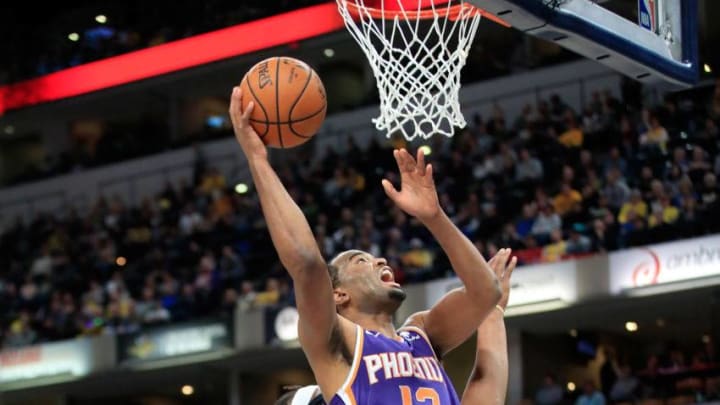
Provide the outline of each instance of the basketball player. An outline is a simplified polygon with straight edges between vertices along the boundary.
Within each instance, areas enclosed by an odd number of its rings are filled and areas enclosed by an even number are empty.
[[[497,306],[497,311],[491,312],[478,329],[476,340],[476,354],[474,366],[462,397],[462,405],[501,405],[505,403],[508,379],[508,367],[506,333],[503,318],[505,309],[508,303],[510,288],[510,278],[517,263],[516,257],[509,260],[510,256],[499,252],[488,263],[495,273],[501,283],[503,295]],[[319,387],[315,385],[310,385],[285,393],[274,405],[324,405]]]
[[[483,321],[478,329],[476,339],[476,352],[475,363],[462,397],[462,405],[501,405],[505,404],[508,380],[508,361],[506,327],[503,318],[508,303],[510,290],[510,279],[517,263],[517,258],[515,257],[508,261],[509,256],[503,256],[500,251],[488,262],[500,281],[502,290],[502,296],[496,307]]]
[[[243,111],[240,90],[234,87],[229,111],[236,137],[247,159],[273,243],[282,263],[293,279],[299,316],[299,339],[325,400],[329,405],[390,404],[409,405],[423,401],[436,405],[459,405],[459,399],[440,364],[441,357],[468,338],[501,299],[499,281],[482,256],[440,208],[432,176],[432,166],[425,165],[423,153],[419,152],[416,160],[404,149],[393,151],[401,176],[401,191],[396,190],[389,181],[383,180],[384,191],[401,209],[425,225],[445,252],[464,287],[450,292],[429,310],[411,315],[400,330],[395,329],[391,318],[405,297],[405,292],[394,280],[394,275],[386,260],[359,250],[352,250],[341,253],[327,264],[320,253],[309,225],[268,162],[266,146],[248,123],[253,104]]]

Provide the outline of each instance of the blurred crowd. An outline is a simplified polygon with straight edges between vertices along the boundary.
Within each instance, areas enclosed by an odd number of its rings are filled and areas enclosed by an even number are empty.
[[[589,378],[577,384],[563,382],[556,372],[547,372],[541,384],[536,387],[533,398],[523,402],[528,405],[601,405],[608,404],[627,405],[631,404],[650,405],[670,404],[679,405],[720,401],[720,358],[709,336],[705,336],[702,344],[695,347],[687,347],[674,342],[653,342],[640,351],[624,347],[604,346],[602,352],[603,360],[597,372],[597,378]],[[634,364],[632,358],[645,362]]]
[[[545,262],[720,231],[718,177],[720,170],[718,123],[720,116],[720,87],[666,98],[660,105],[643,106],[636,88],[629,86],[618,98],[608,91],[593,94],[586,106],[569,106],[557,95],[527,106],[519,117],[506,117],[499,105],[489,117],[475,116],[471,125],[450,139],[435,136],[429,144],[439,198],[444,210],[487,258],[501,247],[512,247],[522,264]],[[121,195],[102,197],[87,210],[38,214],[30,223],[17,222],[0,233],[0,340],[6,348],[86,334],[132,332],[144,325],[231,313],[239,301],[246,308],[293,303],[291,284],[276,257],[253,189],[240,195],[221,172],[205,159],[199,145],[193,179],[167,186],[137,206],[128,206]],[[399,282],[412,283],[453,274],[448,261],[422,225],[392,205],[379,185],[383,176],[398,184],[392,148],[407,146],[398,136],[385,143],[375,140],[362,149],[350,136],[346,145],[314,155],[310,147],[283,154],[275,164],[278,174],[309,220],[323,254],[328,258],[347,248],[358,248],[388,259]]]

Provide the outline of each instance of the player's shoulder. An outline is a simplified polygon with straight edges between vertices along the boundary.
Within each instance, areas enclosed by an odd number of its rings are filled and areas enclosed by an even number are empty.
[[[429,311],[425,310],[414,313],[408,317],[399,329],[400,330],[412,330],[422,332],[420,333],[425,334],[425,323],[427,315]]]
[[[406,325],[398,329],[398,335],[402,337],[405,341],[409,342],[413,342],[419,340],[426,341],[429,345],[430,342],[425,331],[415,326],[411,325]]]
[[[426,316],[429,311],[420,311],[409,316],[403,325],[398,329],[398,333],[407,343],[421,342],[427,345],[429,349],[438,360],[440,359],[437,354],[438,352],[436,348],[425,329],[425,322]]]

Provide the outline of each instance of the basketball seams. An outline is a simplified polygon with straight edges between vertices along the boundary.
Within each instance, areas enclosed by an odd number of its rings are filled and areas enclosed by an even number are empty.
[[[294,124],[302,122],[306,120],[314,117],[326,111],[326,107],[324,105],[322,108],[308,115],[298,118],[287,121],[267,121],[269,123],[272,125],[278,124],[279,123],[285,125]],[[257,123],[262,123],[266,121],[250,118],[249,121]]]
[[[309,69],[309,74],[307,75],[307,79],[298,95],[293,103],[290,108],[288,114],[288,122],[292,122],[293,120],[293,111],[305,93],[310,82],[313,76],[313,71]]]
[[[308,67],[309,74],[305,84],[304,85],[297,98],[291,107],[289,113],[289,121],[287,122],[288,128],[295,136],[305,139],[310,139],[314,135],[305,135],[300,133],[293,128],[293,124],[299,123],[308,119],[312,118],[321,113],[325,112],[327,106],[325,105],[319,110],[305,117],[297,119],[293,119],[293,115],[292,113],[294,109],[303,97],[305,94],[307,89],[315,74],[314,70]]]
[[[279,90],[280,81],[279,80],[280,64],[281,58],[276,56],[275,60],[276,64],[275,65],[275,71],[276,75],[275,82],[276,80],[275,87],[275,91],[276,117],[279,118],[280,116]],[[276,123],[277,129],[277,134],[281,149],[285,147],[284,146],[282,135],[282,128],[280,122]]]
[[[294,135],[305,139],[309,139],[313,137],[315,135],[305,135],[298,132],[293,128],[293,124],[299,124],[312,118],[316,115],[318,115],[325,112],[325,108],[324,108],[314,114],[300,121],[295,121],[288,123],[288,127],[290,130]]]
[[[247,86],[251,94],[254,99],[255,109],[259,106],[263,113],[265,117],[265,121],[264,122],[265,126],[265,130],[263,134],[258,134],[261,139],[263,139],[269,133],[270,127],[269,117],[265,108],[261,102],[259,102],[257,95],[253,89],[251,85],[251,81],[249,77],[249,72],[243,79]],[[258,122],[262,123],[263,121],[251,119],[254,122]],[[254,68],[249,71],[253,72]]]
[[[309,137],[301,136],[294,130],[292,126],[293,122],[293,112],[296,107],[304,95],[312,79],[314,72],[309,66],[305,66],[297,65],[302,67],[305,71],[309,73],[305,82],[298,95],[292,104],[288,112],[288,121],[287,126],[290,131],[293,135],[298,136],[306,140]]]

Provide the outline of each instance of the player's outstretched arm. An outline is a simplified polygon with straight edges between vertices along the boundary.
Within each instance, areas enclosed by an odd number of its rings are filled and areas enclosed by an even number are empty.
[[[504,312],[508,302],[510,289],[510,279],[517,262],[515,258],[508,260],[510,256],[498,253],[488,263],[500,281],[502,292],[502,298],[497,305],[503,311],[497,310],[492,311],[479,327],[477,334],[477,343],[475,363],[461,401],[462,405],[501,405],[505,404],[508,380],[508,361],[506,329],[503,318]]]
[[[310,227],[300,209],[292,199],[268,161],[266,147],[258,135],[249,124],[249,117],[252,111],[252,103],[243,111],[240,88],[235,87],[232,93],[229,113],[233,124],[235,135],[247,159],[260,200],[263,212],[273,243],[282,263],[293,279],[300,320],[299,330],[301,342],[305,350],[326,350],[337,321],[332,287],[326,264],[318,248]]]
[[[433,345],[443,354],[451,350],[470,337],[501,297],[501,292],[497,278],[480,253],[467,237],[452,223],[440,206],[432,175],[432,166],[425,163],[424,154],[418,149],[417,160],[404,149],[393,151],[401,176],[401,191],[396,190],[388,180],[383,180],[383,186],[387,195],[402,209],[419,220],[428,228],[447,255],[455,272],[464,284],[463,289],[447,295],[430,310],[414,315],[408,320],[408,324],[418,326],[426,332]]]

